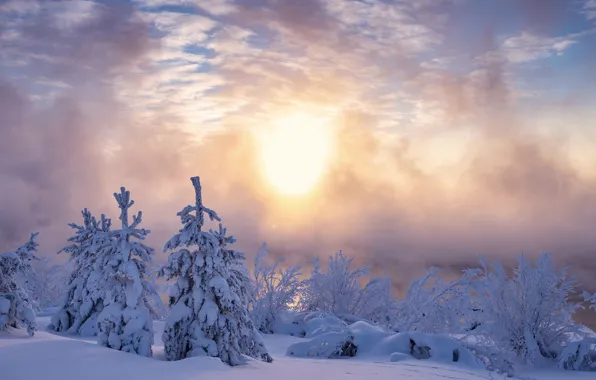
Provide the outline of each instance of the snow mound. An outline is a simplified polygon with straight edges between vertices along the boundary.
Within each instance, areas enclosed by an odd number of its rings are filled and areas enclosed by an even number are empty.
[[[350,357],[355,356],[357,352],[357,348],[354,342],[354,335],[346,331],[344,332],[333,332],[320,335],[307,342],[301,342],[293,344],[289,347],[286,353],[287,356],[302,357],[329,358]]]
[[[302,357],[316,357],[331,358],[357,356],[361,358],[378,359],[385,361],[399,361],[407,359],[424,359],[435,362],[450,364],[457,363],[465,367],[482,369],[483,365],[474,355],[457,340],[448,336],[428,334],[416,332],[394,333],[387,332],[379,327],[360,321],[351,325],[344,331],[319,334],[309,341],[292,344],[287,351],[287,356]]]
[[[587,338],[583,340],[570,343],[562,352],[559,358],[558,367],[564,369],[569,370],[592,371],[596,371],[596,338]]]

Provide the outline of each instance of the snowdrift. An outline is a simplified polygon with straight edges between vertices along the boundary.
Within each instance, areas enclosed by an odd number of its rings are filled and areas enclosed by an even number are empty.
[[[306,357],[333,358],[359,356],[359,358],[378,359],[385,361],[399,361],[409,359],[425,359],[430,361],[450,364],[455,363],[471,368],[480,369],[485,367],[471,352],[455,339],[447,336],[412,332],[398,333],[391,333],[362,321],[346,326],[343,330],[315,334],[322,329],[312,331],[314,338],[308,341],[293,344],[287,350],[286,355],[296,357]],[[311,326],[323,325],[324,320],[315,318],[311,322]]]

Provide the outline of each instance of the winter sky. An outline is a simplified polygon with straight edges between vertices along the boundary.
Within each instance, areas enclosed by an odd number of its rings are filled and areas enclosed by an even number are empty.
[[[274,254],[287,256],[291,262],[305,262],[316,254],[329,255],[340,248],[390,275],[398,286],[432,263],[452,269],[474,263],[478,254],[509,259],[519,253],[553,252],[560,264],[569,264],[591,288],[596,288],[596,83],[596,0],[170,0],[104,1],[0,0],[0,250],[7,251],[27,239],[30,230],[41,230],[41,249],[52,256],[70,234],[66,223],[79,220],[82,207],[117,218],[117,207],[111,194],[123,185],[130,189],[158,251],[179,226],[175,212],[194,200],[189,176],[201,175],[206,205],[217,210],[250,258],[264,239]],[[157,262],[167,257],[158,252]]]

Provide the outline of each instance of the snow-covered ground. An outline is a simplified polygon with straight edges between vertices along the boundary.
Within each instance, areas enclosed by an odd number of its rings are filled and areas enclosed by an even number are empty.
[[[284,354],[290,345],[305,339],[281,335],[265,335],[265,342],[275,361],[269,364],[254,360],[245,365],[231,368],[214,358],[196,358],[173,362],[164,361],[161,333],[164,323],[155,321],[155,333],[154,358],[147,358],[98,346],[93,339],[76,339],[70,336],[62,336],[39,330],[34,337],[28,337],[25,331],[0,332],[0,380],[117,380],[121,379],[160,380],[205,380],[237,380],[308,380],[323,379],[384,380],[411,379],[416,380],[447,379],[456,380],[503,379],[502,375],[451,365],[444,365],[422,360],[411,360],[392,363],[385,357],[361,359],[357,358],[332,360],[288,358]],[[596,380],[596,374],[564,371],[550,369],[517,374],[519,378],[541,380]],[[49,323],[49,317],[38,317],[40,329]]]

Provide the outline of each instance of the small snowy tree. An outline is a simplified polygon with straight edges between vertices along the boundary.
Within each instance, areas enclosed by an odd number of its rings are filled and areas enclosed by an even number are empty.
[[[109,348],[138,354],[142,356],[152,356],[153,332],[152,320],[153,311],[150,305],[150,299],[157,296],[152,279],[147,268],[150,263],[154,250],[141,242],[151,231],[137,228],[142,220],[142,211],[133,216],[133,223],[129,224],[128,212],[135,202],[130,199],[130,192],[122,187],[120,193],[114,194],[120,210],[121,229],[111,231],[109,240],[100,250],[95,265],[95,272],[100,274],[105,293],[104,306],[98,317],[98,343]]]
[[[285,260],[280,258],[273,263],[268,265],[266,262],[268,253],[265,241],[255,256],[254,263],[255,297],[252,310],[253,318],[258,329],[263,332],[268,333],[273,333],[272,329],[280,312],[288,310],[292,304],[294,304],[302,291],[303,283],[300,279],[301,273],[301,266],[292,266],[284,269],[279,266]]]
[[[24,264],[18,254],[10,252],[6,253],[0,255],[0,330],[4,330],[10,327],[17,328],[21,326],[26,327],[30,336],[33,336],[36,328],[35,314],[27,293],[18,280],[18,276],[27,270],[27,264]]]
[[[547,359],[556,359],[569,340],[571,335],[578,332],[578,325],[573,321],[572,316],[576,309],[580,308],[581,304],[570,301],[569,296],[575,291],[576,281],[567,275],[566,270],[557,270],[550,255],[545,254],[538,259],[535,266],[523,256],[518,257],[518,264],[510,277],[498,261],[491,264],[482,261],[482,268],[476,273],[480,276],[473,284],[474,302],[481,311],[481,325],[474,332],[479,338],[486,337],[493,345],[512,351],[525,362],[537,364]]]
[[[438,268],[432,267],[420,278],[412,281],[406,292],[405,299],[398,303],[398,330],[403,331],[416,331],[428,333],[459,333],[466,330],[469,326],[469,321],[473,308],[470,301],[470,285],[476,274],[474,271],[465,271],[460,279],[447,282],[441,278]]]
[[[102,214],[100,222],[93,216],[88,209],[84,209],[81,213],[83,217],[83,225],[78,225],[74,223],[68,224],[76,233],[68,239],[69,245],[60,250],[59,254],[63,252],[70,255],[69,260],[74,267],[68,279],[66,291],[61,307],[52,317],[49,329],[55,331],[88,336],[97,334],[97,319],[104,306],[104,293],[101,275],[101,271],[94,271],[99,251],[109,245],[112,238],[110,234],[111,221]]]
[[[205,213],[212,220],[221,221],[216,212],[203,206],[200,181],[199,177],[191,177],[195,192],[195,206],[187,206],[178,213],[183,225],[182,229],[165,244],[164,251],[173,251],[168,258],[168,263],[161,268],[159,275],[167,280],[176,279],[169,298],[170,310],[162,337],[167,360],[178,360],[194,356],[207,356],[218,357],[224,362],[230,365],[237,365],[244,362],[243,355],[258,357],[266,361],[272,361],[249,318],[248,305],[248,289],[240,271],[242,258],[225,246],[234,240],[225,236],[225,231],[220,226],[220,233],[203,231]]]

